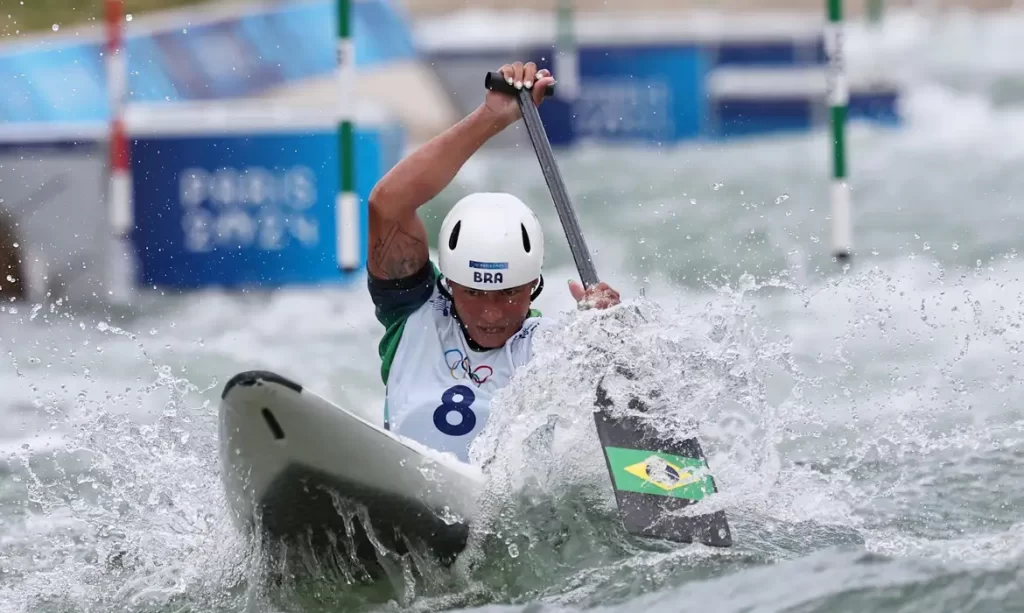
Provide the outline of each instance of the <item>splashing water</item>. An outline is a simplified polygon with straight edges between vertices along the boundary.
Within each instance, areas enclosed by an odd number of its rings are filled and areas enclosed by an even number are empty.
[[[472,585],[498,599],[526,599],[586,606],[668,587],[673,583],[726,571],[742,565],[792,559],[835,546],[854,546],[880,553],[910,553],[983,562],[992,554],[1011,559],[1024,549],[1024,538],[999,535],[957,543],[945,542],[949,531],[929,526],[928,511],[914,508],[931,487],[983,498],[994,466],[1020,464],[1003,450],[1021,447],[1022,420],[979,422],[950,429],[948,412],[856,411],[852,422],[836,418],[836,394],[822,392],[835,386],[835,363],[816,354],[809,360],[793,335],[762,319],[767,306],[788,294],[810,308],[823,301],[831,306],[838,290],[853,309],[869,311],[837,344],[837,353],[854,352],[863,326],[899,319],[905,304],[889,289],[893,277],[875,269],[827,285],[815,294],[776,278],[761,284],[747,276],[735,291],[724,287],[702,310],[676,316],[642,298],[611,310],[576,313],[563,320],[565,327],[546,330],[536,338],[536,356],[496,398],[488,426],[472,446],[471,457],[484,466],[489,478],[471,545],[459,563]],[[677,437],[698,436],[721,492],[702,508],[727,510],[738,544],[722,551],[700,545],[674,546],[622,534],[592,416],[597,383],[601,380],[620,408],[635,396],[654,408]],[[947,511],[955,525],[985,525],[1019,534],[1018,528],[989,514],[990,507],[953,503]],[[1020,321],[1021,312],[1001,310],[987,327],[1003,338],[1007,322]],[[951,450],[957,453],[956,472],[937,482],[934,466]],[[897,299],[887,308],[877,300],[880,289]],[[894,531],[892,522],[903,516],[910,530]],[[912,346],[927,342],[919,337],[903,343]],[[941,369],[947,375],[962,356]],[[855,392],[839,398],[856,404]]]
[[[327,581],[284,587],[262,581],[263,559],[227,519],[219,478],[213,382],[258,365],[283,372],[371,416],[382,395],[374,354],[380,331],[364,293],[282,292],[269,297],[205,295],[156,305],[125,331],[27,305],[3,305],[0,314],[4,429],[0,434],[0,611],[425,611],[478,606],[488,612],[638,611],[854,611],[896,609],[918,613],[1012,610],[1023,595],[1024,424],[1020,412],[1024,309],[1024,272],[1019,257],[1020,132],[1024,133],[1016,49],[1020,19],[965,16],[906,32],[894,18],[881,42],[890,61],[915,79],[904,100],[910,122],[897,135],[851,125],[859,256],[848,270],[837,270],[828,257],[826,134],[651,152],[597,147],[566,155],[562,167],[602,270],[625,297],[645,288],[655,302],[635,301],[608,312],[573,313],[539,339],[536,359],[497,400],[492,419],[473,451],[491,476],[466,555],[433,582],[418,577],[403,602],[348,596]],[[622,535],[591,415],[597,381],[603,376],[616,400],[639,394],[680,433],[696,433],[706,452],[737,542],[730,550],[667,544]],[[503,153],[480,177],[478,188],[509,189],[542,203],[549,198],[532,156]],[[566,248],[551,240],[549,279],[574,276]],[[435,228],[454,193],[425,211]],[[395,560],[394,573],[427,572],[408,560]],[[542,205],[537,208],[547,227],[558,227],[554,212]],[[877,47],[875,39],[859,36],[860,48]]]
[[[601,380],[618,406],[625,407],[630,398],[640,397],[678,437],[697,436],[709,454],[709,461],[722,493],[702,508],[727,507],[739,519],[754,512],[781,514],[782,497],[773,494],[780,475],[778,411],[796,394],[793,389],[800,377],[784,342],[767,340],[739,291],[726,309],[709,304],[703,315],[679,319],[644,298],[607,311],[586,311],[567,318],[565,327],[543,331],[536,340],[536,356],[495,399],[490,420],[472,447],[471,458],[483,466],[489,478],[476,542],[461,561],[469,567],[513,547],[516,552],[494,580],[510,596],[518,596],[517,585],[529,585],[537,593],[538,578],[561,601],[584,599],[603,586],[601,580],[566,596],[564,582],[578,581],[580,572],[607,572],[606,565],[655,566],[665,561],[646,557],[652,550],[676,559],[686,568],[715,566],[708,558],[751,555],[757,548],[741,551],[712,550],[701,545],[679,548],[622,536],[603,457],[594,426],[593,413],[596,386]],[[648,588],[674,580],[673,573],[661,573]],[[610,573],[603,581],[620,580],[623,571]],[[509,574],[523,575],[509,582]]]
[[[496,398],[491,419],[471,450],[489,477],[468,549],[449,572],[395,556],[393,571],[407,589],[399,610],[426,611],[525,600],[560,608],[631,600],[652,591],[667,603],[679,583],[705,587],[751,565],[791,563],[807,569],[805,557],[841,544],[880,554],[993,563],[1016,559],[1024,549],[1020,526],[999,510],[1024,504],[1016,483],[1024,431],[1016,412],[996,410],[1019,390],[1019,380],[990,378],[993,397],[985,414],[949,411],[947,397],[935,394],[983,356],[1012,364],[1016,354],[991,350],[1020,346],[1021,305],[1004,297],[1022,290],[1015,272],[1003,280],[986,271],[981,286],[968,274],[939,286],[915,273],[866,270],[809,289],[776,276],[760,282],[751,277],[678,308],[640,298],[610,310],[572,312],[538,336],[535,357]],[[4,521],[0,599],[11,610],[84,610],[132,607],[143,610],[272,610],[300,606],[372,610],[395,596],[349,595],[347,586],[324,579],[299,586],[264,582],[264,559],[228,520],[219,478],[215,416],[207,397],[217,386],[197,387],[150,347],[169,342],[149,321],[138,322],[139,335],[106,323],[56,317],[45,309],[24,309],[8,317],[46,334],[30,342],[5,330],[5,342],[15,342],[18,374],[43,386],[26,401],[45,421],[36,428],[58,436],[7,445],[0,492]],[[662,543],[623,535],[591,413],[599,380],[619,406],[638,395],[680,436],[698,436],[721,492],[710,503],[727,509],[737,543],[732,549]],[[938,378],[924,377],[926,367],[900,375],[921,381],[894,389],[863,355],[875,352],[887,342],[932,364]],[[299,312],[316,322],[319,309],[335,322],[334,302],[282,296],[274,302],[284,320]],[[239,351],[221,335],[194,329],[209,341],[200,346],[185,335],[191,363],[206,363],[219,351]],[[850,590],[864,557],[834,558],[847,567]],[[324,327],[309,325],[308,334],[322,334]],[[926,409],[937,397],[943,410]]]
[[[20,321],[21,334],[63,332],[66,343],[47,346],[48,360],[30,359],[26,376],[50,389],[31,400],[31,412],[44,416],[38,430],[56,433],[53,439],[28,438],[0,458],[0,475],[4,476],[0,499],[5,522],[4,545],[0,554],[0,610],[79,611],[108,608],[138,607],[159,609],[198,595],[214,609],[233,610],[231,595],[246,573],[250,558],[247,543],[237,537],[225,513],[217,467],[218,452],[207,399],[198,398],[206,392],[173,373],[171,365],[155,363],[137,336],[102,321],[93,326],[54,308],[37,320],[38,308]],[[68,348],[76,346],[87,349],[96,342],[122,347],[134,346],[153,374],[152,381],[136,386],[121,384],[122,393],[100,392],[95,399],[89,389],[99,390],[93,369],[102,369],[94,353]],[[128,407],[151,407],[154,418],[141,421]],[[47,372],[54,363],[66,368],[62,373]],[[40,347],[38,340],[22,348]],[[17,333],[7,339],[17,344]]]

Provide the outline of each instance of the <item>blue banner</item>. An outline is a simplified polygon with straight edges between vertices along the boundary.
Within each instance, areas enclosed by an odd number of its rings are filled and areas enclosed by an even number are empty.
[[[776,133],[807,131],[822,125],[822,104],[821,99],[793,96],[766,96],[760,99],[720,96],[712,101],[716,122],[709,127],[716,138],[725,138]],[[850,92],[847,109],[847,119],[870,121],[879,125],[896,126],[900,124],[898,92],[892,89],[881,89],[877,91]]]
[[[708,57],[697,45],[652,45],[648,46],[588,46],[579,48],[579,93],[572,105],[556,95],[539,108],[552,144],[561,145],[581,139],[593,138],[608,141],[673,142],[697,137],[702,133],[706,109],[705,76],[708,70]],[[540,66],[555,70],[550,59],[552,49],[534,50],[531,57]]]
[[[129,24],[126,45],[129,75],[129,102],[166,102],[251,96],[296,80],[326,75],[334,70],[336,53],[336,5],[333,1],[313,0],[234,17],[210,23],[134,35]],[[52,42],[41,38],[37,43],[18,43],[0,51],[0,78],[5,90],[0,97],[0,121],[105,121],[109,113],[102,56],[103,40]],[[366,67],[416,56],[408,24],[389,0],[362,0],[352,3],[354,16],[353,31],[357,66]]]
[[[335,198],[339,183],[337,133],[328,131],[204,136],[165,136],[140,138],[134,143],[133,167],[136,228],[132,238],[139,256],[139,283],[184,289],[211,286],[238,288],[251,286],[274,287],[298,283],[346,282],[352,276],[339,273]],[[365,204],[374,183],[400,156],[401,133],[397,127],[356,129],[356,187],[361,200],[358,235],[364,241],[367,231]],[[356,249],[364,259],[360,266],[365,266],[365,244]]]
[[[697,139],[713,139],[787,131],[805,131],[823,125],[828,113],[825,101],[813,83],[792,95],[775,84],[774,75],[784,78],[812,69],[820,69],[822,86],[826,81],[823,36],[817,32],[789,35],[765,31],[762,35],[664,43],[644,41],[639,31],[634,42],[612,44],[588,41],[578,45],[579,92],[572,102],[557,93],[539,108],[551,144],[565,146],[592,138],[603,142],[628,141],[659,145]],[[427,57],[437,74],[464,113],[478,104],[477,74],[515,55],[551,69],[559,80],[555,46],[548,45],[520,48],[499,42],[475,48],[440,43],[427,51]],[[899,89],[895,83],[860,86],[855,82],[851,86],[848,118],[888,125],[899,125]],[[715,78],[738,67],[763,76],[739,94],[728,95],[716,91]]]

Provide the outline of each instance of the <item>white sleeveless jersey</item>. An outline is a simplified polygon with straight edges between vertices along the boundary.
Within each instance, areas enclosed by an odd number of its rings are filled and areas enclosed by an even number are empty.
[[[533,334],[539,327],[553,323],[549,318],[531,317],[526,319],[521,330],[500,348],[479,352],[469,348],[459,323],[452,314],[451,302],[435,287],[430,299],[407,318],[388,376],[386,396],[386,415],[391,430],[440,451],[453,452],[460,460],[467,461],[469,445],[488,420],[491,397],[509,382],[516,369],[531,359]]]

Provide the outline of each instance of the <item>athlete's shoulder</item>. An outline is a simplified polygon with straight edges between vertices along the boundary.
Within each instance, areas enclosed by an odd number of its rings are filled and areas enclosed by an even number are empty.
[[[376,318],[387,328],[391,328],[399,324],[416,311],[423,307],[436,292],[436,282],[439,275],[438,269],[432,261],[428,261],[421,269],[407,277],[396,279],[378,279],[371,274],[367,275],[368,290],[375,308]]]
[[[376,317],[385,327],[385,333],[377,347],[381,360],[381,375],[383,383],[388,384],[391,367],[395,359],[402,340],[406,335],[406,325],[410,319],[421,320],[423,310],[430,308],[431,298],[437,293],[436,282],[439,272],[433,262],[429,261],[420,271],[408,278],[393,280],[383,280],[368,276],[369,291],[374,304]]]

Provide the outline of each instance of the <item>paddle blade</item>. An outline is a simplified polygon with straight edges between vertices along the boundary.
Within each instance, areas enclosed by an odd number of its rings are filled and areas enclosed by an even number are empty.
[[[699,515],[680,515],[680,511],[703,500],[718,491],[702,450],[696,438],[680,439],[661,434],[651,424],[651,417],[627,416],[613,416],[605,407],[595,410],[595,422],[614,489],[620,516],[626,530],[632,534],[684,543],[699,542],[712,546],[727,547],[732,545],[732,538],[725,512],[721,510]]]

